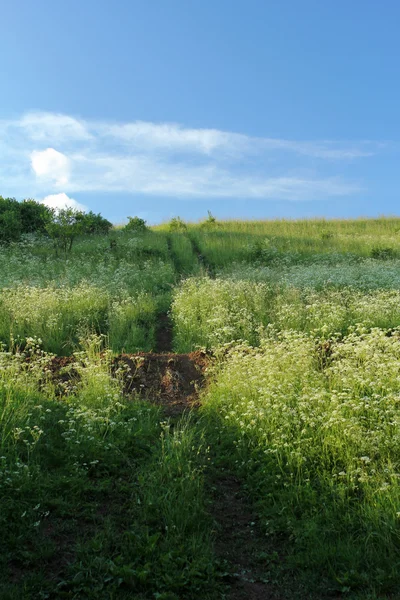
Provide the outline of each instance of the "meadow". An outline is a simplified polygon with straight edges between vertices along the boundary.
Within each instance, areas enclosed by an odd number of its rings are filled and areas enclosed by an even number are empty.
[[[202,223],[183,223],[180,219],[141,231],[114,228],[106,235],[81,235],[67,254],[60,255],[47,237],[30,234],[0,247],[0,529],[3,541],[0,557],[0,598],[7,600],[37,598],[178,600],[230,598],[323,599],[349,598],[371,600],[399,598],[400,580],[400,219],[219,222],[210,217]],[[192,373],[177,368],[189,359],[202,373],[194,387]],[[177,391],[191,389],[189,402],[182,395],[176,403]]]

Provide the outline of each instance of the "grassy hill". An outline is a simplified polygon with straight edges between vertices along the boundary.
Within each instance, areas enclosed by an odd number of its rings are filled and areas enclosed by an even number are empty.
[[[204,223],[186,224],[178,220],[139,232],[118,228],[105,235],[85,235],[77,239],[68,254],[58,256],[49,238],[30,235],[0,248],[0,529],[4,543],[0,558],[0,597],[12,600],[34,598],[124,599],[309,598],[397,598],[400,580],[400,219],[218,222],[209,217]]]

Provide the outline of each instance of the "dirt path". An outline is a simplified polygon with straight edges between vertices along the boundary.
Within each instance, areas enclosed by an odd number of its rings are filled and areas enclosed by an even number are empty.
[[[193,252],[196,256],[200,265],[202,265],[207,273],[211,278],[215,278],[216,272],[215,266],[208,261],[206,256],[203,255],[199,246],[196,240],[193,236],[189,235],[188,238],[192,246]]]
[[[271,563],[277,560],[261,532],[254,509],[243,491],[241,483],[233,474],[215,472],[208,475],[208,487],[211,498],[210,510],[215,523],[215,553],[227,574],[225,580],[229,587],[226,596],[227,600],[286,600],[268,580]],[[124,393],[128,398],[140,396],[162,406],[166,415],[178,419],[183,411],[199,405],[199,393],[206,383],[206,370],[210,363],[210,356],[203,352],[199,351],[188,354],[156,353],[144,353],[120,355],[114,359],[112,368],[123,374]],[[63,372],[73,358],[54,358],[53,369],[54,378],[63,382],[66,377],[76,377],[74,371]]]
[[[170,353],[172,349],[173,335],[172,328],[172,324],[169,316],[167,312],[163,312],[158,315],[157,319],[156,342],[156,352],[161,353],[167,352]]]
[[[215,550],[217,555],[226,565],[227,573],[226,580],[229,585],[229,590],[226,596],[227,600],[285,600],[282,596],[278,594],[276,588],[267,579],[267,569],[262,567],[262,551],[265,555],[265,538],[263,539],[253,510],[243,491],[239,480],[230,473],[213,480],[212,492],[213,502],[211,511],[216,523],[216,533]]]

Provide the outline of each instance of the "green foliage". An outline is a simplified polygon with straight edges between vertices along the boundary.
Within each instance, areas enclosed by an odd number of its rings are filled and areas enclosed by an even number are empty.
[[[100,215],[92,212],[85,213],[66,208],[58,211],[53,210],[43,204],[29,198],[21,202],[11,198],[4,198],[0,197],[0,243],[19,241],[22,234],[36,234],[40,235],[47,234],[55,241],[56,246],[65,253],[69,251],[75,238],[81,234],[107,234],[112,227],[111,223]]]
[[[99,214],[94,214],[91,210],[88,214],[71,208],[59,209],[54,213],[53,218],[46,226],[46,231],[53,241],[56,249],[61,251],[65,257],[71,251],[73,243],[77,237],[86,234],[107,234],[112,227],[111,223],[105,219]]]
[[[19,217],[18,211],[13,209],[9,210],[1,210],[1,198],[0,200],[0,242],[2,243],[15,242],[19,240],[21,235],[22,231],[21,221]]]
[[[56,399],[49,372],[52,357],[43,354],[34,342],[23,354],[0,353],[0,408],[2,415],[0,426],[0,531],[4,545],[0,557],[0,598],[41,598],[60,597],[92,600],[116,598],[179,598],[191,600],[211,597],[215,582],[209,519],[205,510],[203,471],[206,453],[202,439],[186,420],[174,429],[161,419],[160,410],[147,402],[129,401],[123,398],[118,378],[111,377],[109,352],[100,352],[101,340],[92,337],[85,342],[85,350],[75,355],[75,361],[68,372],[70,394]]]
[[[128,222],[125,226],[123,230],[135,233],[144,233],[149,230],[144,219],[138,218],[140,217],[134,216],[136,217],[128,217]]]
[[[319,581],[321,596],[325,584],[331,590],[353,592],[360,591],[360,598],[372,597],[381,598],[399,586],[399,472],[398,411],[400,342],[398,329],[389,337],[384,330],[376,329],[369,333],[359,328],[344,339],[329,344],[329,361],[321,364],[314,340],[310,337],[288,331],[278,334],[274,331],[257,350],[245,345],[227,349],[204,400],[204,409],[219,447],[218,459],[245,480],[259,509],[263,530],[272,540],[287,539],[287,561],[306,580],[310,578]]]
[[[66,258],[66,256],[71,250],[74,241],[77,237],[85,232],[85,226],[84,213],[71,208],[64,208],[66,209],[61,209],[56,212],[52,221],[47,224],[46,230],[51,239],[53,240],[56,251],[60,250]]]
[[[257,239],[254,243],[250,245],[248,257],[252,263],[268,264],[272,263],[278,259],[280,255],[277,249],[269,238],[265,238],[261,239]]]
[[[371,257],[375,259],[384,260],[391,260],[397,257],[396,251],[391,247],[374,246],[371,250]]]
[[[30,199],[19,202],[12,198],[4,198],[0,196],[0,243],[15,242],[19,240],[22,234],[37,233],[42,235],[45,231],[46,224],[50,221],[53,212],[47,207]]]
[[[37,202],[32,199],[27,199],[20,203],[19,206],[21,225],[21,229],[22,233],[29,233],[46,234],[46,226],[51,220],[53,216],[53,211],[45,205]]]
[[[399,589],[399,462],[400,260],[399,220],[220,222],[206,226],[183,223],[140,231],[113,230],[113,246],[102,234],[110,229],[100,215],[69,212],[54,217],[39,205],[0,200],[0,236],[4,244],[0,253],[0,358],[0,528],[4,547],[0,557],[0,597],[12,600],[35,597],[207,600],[223,596],[215,582],[217,562],[212,554],[212,531],[219,531],[207,516],[210,471],[204,466],[210,464],[214,476],[240,480],[253,501],[266,542],[279,554],[279,572],[273,574],[264,557],[259,569],[269,581],[275,577],[288,598],[313,598],[310,581],[317,581],[316,598],[340,594],[364,600],[388,597]],[[200,416],[178,417],[170,424],[156,407],[122,395],[123,372],[112,367],[112,353],[154,350],[160,327],[169,328],[167,313],[173,321],[174,349],[183,353],[203,346],[214,351]],[[60,255],[55,255],[51,239],[34,236],[26,228],[35,221],[35,231],[57,225],[53,235]],[[298,586],[292,597],[281,572],[290,572]],[[42,350],[71,355],[71,360],[54,360]],[[57,380],[54,364],[66,364]],[[175,377],[161,383],[175,390]]]
[[[201,229],[205,230],[210,229],[214,229],[218,224],[216,218],[212,215],[211,211],[208,210],[208,216],[200,225]]]
[[[113,226],[111,222],[110,222],[99,214],[96,214],[91,211],[87,213],[80,213],[78,220],[82,221],[83,229],[84,233],[92,234],[105,235],[109,233]]]
[[[178,232],[185,231],[187,230],[187,226],[185,222],[178,216],[172,218],[169,223],[168,226],[169,231],[174,232]]]

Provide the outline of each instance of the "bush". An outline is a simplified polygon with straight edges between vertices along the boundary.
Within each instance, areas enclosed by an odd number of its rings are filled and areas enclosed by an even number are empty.
[[[269,264],[279,257],[279,252],[277,248],[273,246],[268,238],[260,239],[249,246],[249,257],[250,261],[262,264]]]
[[[2,198],[0,198],[0,243],[7,243],[19,240],[22,232],[20,219],[17,211],[12,209],[2,210]]]
[[[172,231],[185,231],[187,230],[187,226],[185,222],[178,216],[179,217],[173,217],[169,223],[169,230]]]
[[[82,223],[84,232],[90,234],[108,234],[113,227],[112,223],[103,217],[102,217],[100,213],[96,214],[91,211],[88,213],[80,213],[78,220]]]
[[[371,250],[371,258],[383,260],[388,260],[395,259],[396,257],[396,252],[393,248],[389,247],[374,246]]]
[[[46,230],[46,226],[51,220],[53,216],[53,211],[46,206],[31,199],[24,200],[23,202],[19,202],[14,198],[4,198],[0,196],[0,243],[18,242],[22,234],[38,233],[43,234]]]
[[[27,199],[20,203],[14,198],[4,198],[0,196],[0,243],[18,242],[22,234],[47,234],[57,241],[56,245],[63,248],[65,253],[69,250],[73,240],[78,233],[99,234],[107,234],[112,227],[111,223],[99,214],[95,214],[91,210],[88,214],[68,208],[56,211],[32,199]],[[68,237],[68,243],[65,242]]]
[[[148,229],[148,228],[145,220],[140,218],[136,216],[134,217],[130,217],[129,215],[127,224],[124,228],[125,231],[129,231],[135,233],[143,233],[149,230]]]
[[[211,211],[208,210],[208,217],[200,224],[200,228],[203,229],[214,229],[218,224],[215,217],[212,215]]]
[[[32,199],[27,199],[20,203],[19,204],[19,208],[21,227],[22,233],[37,233],[42,234],[46,233],[46,225],[52,220],[53,212],[50,208],[43,204],[39,203]]]

